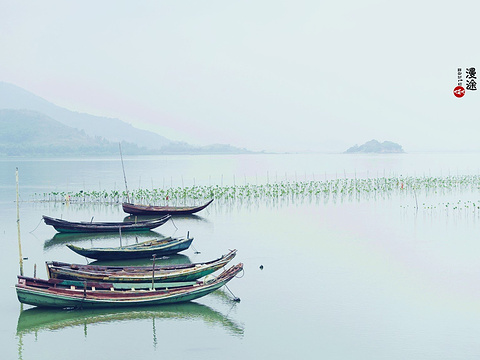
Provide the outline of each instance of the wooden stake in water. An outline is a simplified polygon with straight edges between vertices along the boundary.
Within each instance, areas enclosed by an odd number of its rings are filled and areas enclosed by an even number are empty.
[[[155,272],[155,259],[156,255],[154,254],[153,253],[153,257],[152,261],[153,259],[152,272],[152,290],[155,290],[154,278]]]
[[[16,195],[17,215],[17,227],[18,239],[19,255],[20,275],[22,276],[24,275],[23,268],[23,260],[21,244],[20,229],[19,207],[19,183],[18,168],[16,168]]]

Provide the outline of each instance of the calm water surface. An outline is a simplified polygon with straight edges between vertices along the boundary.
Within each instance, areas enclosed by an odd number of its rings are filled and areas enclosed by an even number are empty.
[[[20,222],[25,274],[32,277],[36,265],[37,276],[45,277],[44,261],[51,260],[85,263],[85,259],[65,248],[66,243],[90,246],[115,246],[119,241],[117,236],[63,237],[40,221],[43,214],[74,220],[122,220],[126,215],[119,205],[40,203],[30,201],[37,192],[124,189],[120,160],[108,159],[0,159],[0,224],[2,276],[0,280],[1,298],[1,344],[5,359],[49,359],[53,356],[71,359],[99,358],[238,359],[252,358],[357,359],[472,359],[480,357],[480,287],[480,246],[479,211],[465,203],[480,200],[478,191],[449,191],[442,193],[418,193],[419,211],[414,210],[415,200],[411,195],[383,195],[355,198],[291,198],[274,201],[268,199],[217,201],[197,216],[177,219],[139,237],[183,235],[188,231],[195,237],[193,247],[168,261],[193,262],[213,259],[233,248],[239,249],[234,262],[245,263],[244,277],[231,280],[227,288],[190,303],[170,306],[115,310],[67,311],[37,309],[19,304],[13,286],[19,273],[15,193],[15,166],[20,170]],[[480,154],[418,154],[363,156],[299,154],[295,155],[177,156],[126,158],[125,163],[129,189],[217,184],[231,185],[235,184],[332,179],[336,177],[373,177],[386,175],[437,176],[479,173]],[[135,236],[125,235],[123,243],[133,243]],[[233,302],[229,290],[242,299],[239,303]],[[458,205],[446,210],[445,203]]]

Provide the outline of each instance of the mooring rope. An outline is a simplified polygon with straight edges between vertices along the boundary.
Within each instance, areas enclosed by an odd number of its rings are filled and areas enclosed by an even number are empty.
[[[178,228],[175,224],[173,220],[173,217],[170,217],[170,219],[172,223],[176,229],[177,231],[178,229]]]
[[[197,251],[195,247],[192,245],[190,245],[194,251],[194,254],[199,254],[202,252]]]
[[[226,284],[224,285],[225,287],[230,293],[234,298],[233,297],[233,301],[238,302],[240,302],[240,298],[236,297],[233,293],[228,287]]]
[[[31,231],[29,232],[32,233],[38,228],[38,227],[42,221],[44,219],[40,219],[40,220],[36,227]]]
[[[243,278],[244,276],[244,269],[243,267],[241,272],[242,276],[237,276],[236,274],[235,278]]]

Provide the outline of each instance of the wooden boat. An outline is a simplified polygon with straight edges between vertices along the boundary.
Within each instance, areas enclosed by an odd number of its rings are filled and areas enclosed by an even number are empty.
[[[155,206],[125,203],[122,204],[122,207],[125,212],[134,215],[164,215],[168,214],[173,215],[186,215],[195,213],[200,211],[204,209],[213,202],[214,199],[212,199],[203,205],[196,207],[185,207],[163,206]]]
[[[90,265],[71,264],[53,261],[46,262],[47,272],[49,278],[74,280],[119,283],[152,283],[152,281],[159,282],[192,281],[213,273],[223,267],[236,256],[236,250],[233,250],[217,259],[208,262],[170,265],[140,266],[112,266]]]
[[[136,306],[168,304],[190,301],[206,295],[220,288],[236,276],[243,268],[244,264],[240,263],[224,271],[211,281],[197,282],[193,285],[181,287],[156,289],[115,289],[114,284],[81,282],[69,280],[51,279],[46,280],[19,276],[16,286],[17,299],[22,303],[42,307],[73,308],[90,308]]]
[[[46,224],[54,227],[58,232],[67,233],[99,232],[118,232],[121,230],[122,232],[133,231],[147,231],[153,229],[162,225],[170,219],[171,215],[165,215],[158,219],[154,219],[141,221],[115,222],[73,222],[61,219],[50,217],[43,215],[43,219]]]
[[[161,256],[178,253],[189,248],[194,238],[170,238],[159,239],[155,239],[129,245],[117,247],[101,248],[84,248],[76,246],[72,244],[65,245],[75,252],[86,257],[99,260],[114,260],[123,259],[146,258],[152,257],[154,255]]]

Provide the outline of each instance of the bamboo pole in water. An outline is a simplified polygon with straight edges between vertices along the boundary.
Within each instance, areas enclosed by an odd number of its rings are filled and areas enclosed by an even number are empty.
[[[155,259],[156,255],[154,254],[153,253],[153,257],[152,261],[153,259],[152,272],[152,290],[155,290],[155,284],[154,280],[155,270]]]
[[[121,157],[122,167],[124,178],[125,186],[127,195],[127,199],[128,203],[130,203],[129,194],[127,184],[127,180],[126,178],[124,166],[122,153],[121,144],[122,143],[119,143],[120,155]]]
[[[18,166],[16,169],[16,196],[17,216],[17,227],[18,239],[19,255],[20,275],[22,276],[24,275],[23,268],[23,258],[21,245],[20,228],[19,207],[19,183]]]

